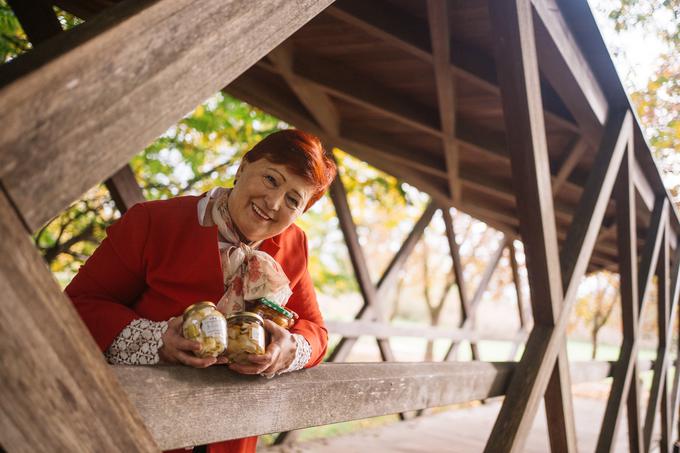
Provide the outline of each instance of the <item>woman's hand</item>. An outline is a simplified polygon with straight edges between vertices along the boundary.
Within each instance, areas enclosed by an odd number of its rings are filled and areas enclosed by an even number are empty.
[[[232,370],[244,374],[262,374],[268,377],[272,377],[277,372],[285,369],[289,367],[295,358],[297,346],[294,338],[290,332],[270,320],[264,320],[264,328],[270,333],[271,339],[264,355],[257,355],[251,354],[247,356],[252,364],[239,364],[233,363],[228,366]]]
[[[212,357],[204,358],[196,357],[192,352],[201,350],[201,344],[197,341],[185,339],[181,334],[182,322],[182,317],[173,317],[168,322],[168,328],[162,337],[163,345],[158,351],[160,362],[174,364],[178,363],[197,368],[205,368],[216,363],[217,359]]]

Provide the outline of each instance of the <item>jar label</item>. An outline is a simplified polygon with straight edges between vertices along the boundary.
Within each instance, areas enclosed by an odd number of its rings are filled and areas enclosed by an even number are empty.
[[[265,344],[264,337],[264,329],[263,329],[258,326],[256,327],[251,327],[250,330],[250,338],[255,342],[260,345],[264,345]]]
[[[226,336],[227,338],[226,325],[224,319],[218,316],[207,316],[209,317],[204,318],[201,324],[201,328],[205,335],[209,337],[214,337],[220,340],[222,344],[226,344]]]

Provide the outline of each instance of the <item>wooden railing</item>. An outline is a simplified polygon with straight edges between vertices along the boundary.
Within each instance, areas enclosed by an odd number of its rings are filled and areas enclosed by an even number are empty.
[[[269,379],[239,375],[223,367],[199,369],[177,366],[139,367],[114,365],[113,371],[161,449],[178,448],[234,438],[284,431],[401,412],[478,400],[504,395],[516,366],[516,362],[467,362],[403,363],[376,363],[321,364],[317,367]],[[611,376],[615,362],[571,362],[571,371],[573,383],[596,381]],[[650,369],[650,362],[639,362],[639,370]]]

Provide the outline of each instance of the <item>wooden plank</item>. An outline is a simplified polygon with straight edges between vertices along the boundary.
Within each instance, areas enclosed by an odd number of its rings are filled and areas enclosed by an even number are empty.
[[[532,0],[536,14],[536,38],[538,55],[542,72],[550,82],[574,117],[587,138],[592,143],[598,143],[602,133],[602,127],[608,116],[609,105],[604,93],[599,84],[558,6],[555,0]]]
[[[146,201],[141,188],[137,182],[133,170],[129,165],[126,165],[104,182],[119,211],[123,214],[129,209],[136,204]]]
[[[255,376],[244,376],[216,367],[200,370],[176,366],[142,367],[113,366],[116,374],[162,448],[167,449],[212,442],[221,439],[241,437],[308,427],[405,411],[485,399],[503,394],[516,364],[512,362],[440,362],[436,363],[384,363],[322,364],[315,368],[282,375],[273,380]],[[575,362],[572,368],[575,382],[603,379],[610,374],[611,364],[607,362]],[[233,418],[224,416],[225,408],[238,407],[239,423],[233,423]]]
[[[0,191],[0,253],[11,258],[0,261],[0,290],[3,295],[3,309],[0,313],[0,323],[3,327],[0,343],[0,442],[7,451],[97,451],[105,444],[107,451],[159,451],[153,439],[107,366],[101,353],[67,297],[62,293],[4,193]]]
[[[455,140],[456,109],[455,100],[456,96],[453,75],[451,69],[451,51],[449,25],[449,15],[447,2],[443,0],[428,0],[427,5],[428,19],[432,51],[432,55],[440,119],[440,126],[443,133],[442,143],[445,158],[451,197],[458,203],[461,199],[461,188],[459,178],[459,148]]]
[[[219,90],[331,3],[332,0],[271,1],[253,10],[250,2],[242,0],[204,0],[188,9],[184,0],[124,2],[111,8],[106,16],[98,16],[69,33],[56,37],[33,51],[21,56],[0,68],[0,104],[6,107],[0,112],[0,122],[4,126],[0,135],[0,175],[8,192],[27,223],[34,231],[92,186],[111,174],[131,157],[197,105]],[[106,81],[107,90],[100,89],[102,80]]]
[[[619,173],[615,192],[616,208],[617,245],[619,249],[619,268],[623,331],[623,343],[603,419],[596,451],[601,452],[612,451],[624,398],[628,396],[629,447],[631,451],[642,451],[642,438],[640,428],[637,376],[637,368],[630,367],[630,362],[637,357],[632,355],[634,342],[638,334],[638,267],[635,199],[632,170],[633,154],[629,148],[625,154]],[[630,392],[632,380],[635,390]]]
[[[505,400],[485,448],[486,452],[521,451],[541,400],[549,386],[552,393],[545,395],[546,411],[550,427],[550,443],[553,451],[576,451],[576,445],[567,364],[542,363],[542,358],[552,334],[563,298],[562,281],[551,191],[549,165],[530,2],[526,0],[511,1],[493,0],[488,3],[494,38],[504,114],[520,221],[520,232],[524,244],[535,325],[527,343],[517,374],[513,377]],[[560,375],[549,384],[547,371],[554,369]],[[565,360],[564,346],[561,342],[555,350],[555,358],[560,351],[561,360]],[[536,374],[542,368],[543,374]]]
[[[41,0],[7,0],[7,3],[11,8],[21,25],[29,40],[34,47],[50,38],[59,34],[63,31],[54,11],[49,4]]]

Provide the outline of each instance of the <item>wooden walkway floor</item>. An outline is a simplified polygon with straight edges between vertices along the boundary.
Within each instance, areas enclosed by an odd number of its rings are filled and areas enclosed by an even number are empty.
[[[466,409],[426,416],[380,428],[366,430],[361,432],[328,439],[321,439],[287,446],[266,448],[258,451],[264,453],[342,453],[355,452],[388,453],[435,453],[439,452],[472,453],[482,452],[487,438],[500,408],[500,401],[495,401],[488,404]],[[594,452],[605,407],[605,400],[580,397],[574,399],[575,415],[579,452]],[[545,416],[542,407],[531,432],[525,449],[525,453],[545,453],[550,451]],[[620,420],[616,443],[612,451],[617,452],[628,452],[627,427],[624,411]],[[659,448],[652,448],[652,453]]]

